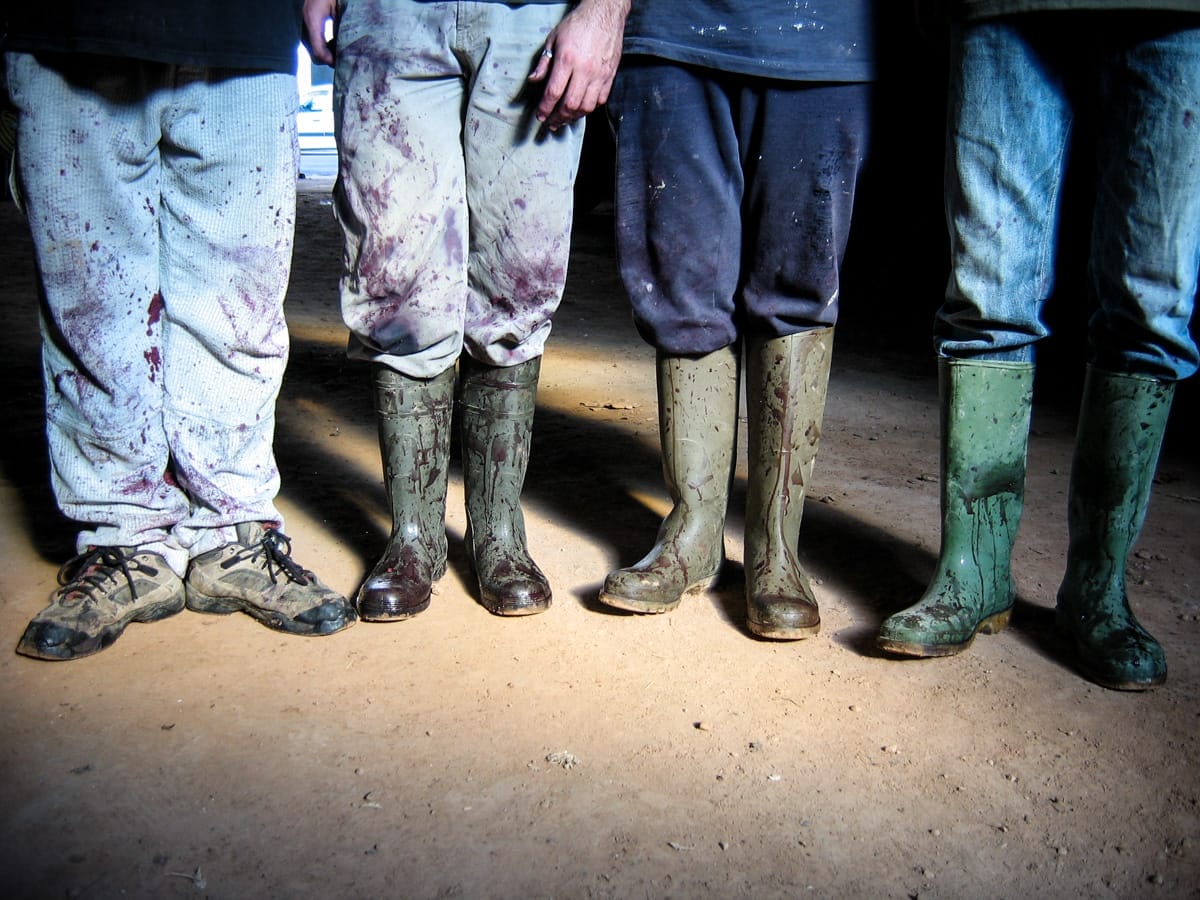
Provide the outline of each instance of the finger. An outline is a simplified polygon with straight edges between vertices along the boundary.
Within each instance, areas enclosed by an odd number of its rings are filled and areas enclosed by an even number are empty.
[[[570,75],[566,73],[564,66],[553,66],[551,71],[535,114],[538,121],[547,122],[554,116],[567,89],[570,81]]]

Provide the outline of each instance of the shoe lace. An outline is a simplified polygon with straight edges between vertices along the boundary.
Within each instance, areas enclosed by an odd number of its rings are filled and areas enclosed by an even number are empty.
[[[261,560],[264,568],[273,584],[278,582],[278,573],[283,573],[289,580],[302,586],[310,584],[310,573],[292,559],[290,539],[280,531],[272,528],[265,530],[262,540],[246,550],[232,557],[222,565],[227,569],[248,558],[253,564]]]
[[[106,582],[116,583],[119,576],[123,576],[129,585],[131,601],[137,599],[137,590],[131,571],[147,568],[137,560],[129,556],[119,547],[93,547],[67,561],[59,570],[57,577],[59,586],[71,588],[85,594],[92,600],[105,592]]]

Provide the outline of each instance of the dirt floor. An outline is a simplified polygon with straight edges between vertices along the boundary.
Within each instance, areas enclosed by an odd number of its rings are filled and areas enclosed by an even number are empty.
[[[546,615],[509,620],[492,617],[474,600],[464,564],[461,479],[452,477],[448,520],[452,561],[428,611],[404,624],[362,624],[322,640],[277,635],[244,616],[183,615],[130,629],[109,651],[74,663],[35,662],[7,651],[43,604],[71,547],[71,528],[55,514],[47,483],[36,344],[36,291],[23,223],[9,204],[0,204],[0,301],[6,380],[0,407],[7,438],[0,446],[0,884],[7,896],[302,897],[1200,897],[1200,472],[1191,443],[1170,439],[1129,578],[1140,617],[1168,650],[1170,681],[1146,695],[1104,691],[1074,673],[1052,628],[1053,597],[1062,571],[1072,416],[1054,404],[1038,405],[1031,444],[1027,502],[1015,567],[1021,595],[1011,629],[952,659],[902,662],[881,658],[872,645],[880,621],[918,596],[936,561],[938,501],[936,384],[924,343],[885,353],[876,341],[839,340],[823,440],[801,540],[824,616],[821,635],[796,644],[758,641],[745,629],[741,591],[742,476],[727,530],[728,572],[721,585],[659,618],[616,613],[595,601],[604,573],[644,553],[668,504],[659,477],[652,353],[636,336],[613,271],[609,221],[599,214],[581,219],[570,284],[545,361],[526,507],[531,548],[554,586],[555,604]],[[294,353],[279,409],[278,453],[284,480],[282,502],[299,559],[349,594],[379,554],[388,526],[365,371],[343,359],[344,336],[334,297],[339,248],[325,181],[304,183],[290,308]]]

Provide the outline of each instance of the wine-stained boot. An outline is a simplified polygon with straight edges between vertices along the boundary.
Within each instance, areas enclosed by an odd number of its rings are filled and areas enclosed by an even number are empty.
[[[494,367],[476,362],[465,355],[460,360],[461,441],[468,524],[466,545],[478,582],[481,602],[490,612],[508,617],[544,612],[551,605],[551,589],[545,577],[528,553],[520,499],[528,463],[541,357],[511,367]]]
[[[644,558],[631,567],[615,570],[608,575],[598,599],[610,606],[642,613],[662,613],[676,608],[687,592],[710,586],[717,579],[724,559],[723,535],[735,449],[739,392],[739,357],[736,344],[700,357],[673,356],[659,353],[656,366],[661,450],[664,478],[673,506],[660,527],[655,544]]]
[[[432,584],[445,573],[447,552],[445,513],[455,378],[454,367],[431,379],[411,378],[379,364],[374,369],[375,401],[386,490],[392,515],[392,531],[385,551],[357,593],[356,605],[360,618],[369,621],[387,621],[407,618],[429,607]]]
[[[745,539],[745,568],[748,626],[758,636],[776,639],[798,639],[817,634],[820,624],[818,606],[807,574],[796,556],[805,499],[819,443],[831,360],[833,328],[822,328],[773,339],[751,338],[747,344],[748,473]]]

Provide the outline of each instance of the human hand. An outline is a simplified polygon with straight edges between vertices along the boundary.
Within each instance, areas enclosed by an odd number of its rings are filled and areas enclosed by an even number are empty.
[[[547,36],[542,54],[528,80],[534,82],[545,82],[542,97],[535,112],[536,118],[553,132],[584,116],[606,102],[621,56],[624,25],[630,6],[630,0],[582,0]]]
[[[305,0],[303,7],[304,42],[313,60],[321,64],[333,66],[334,56],[332,43],[326,40],[325,35],[326,23],[337,18],[337,0]]]

